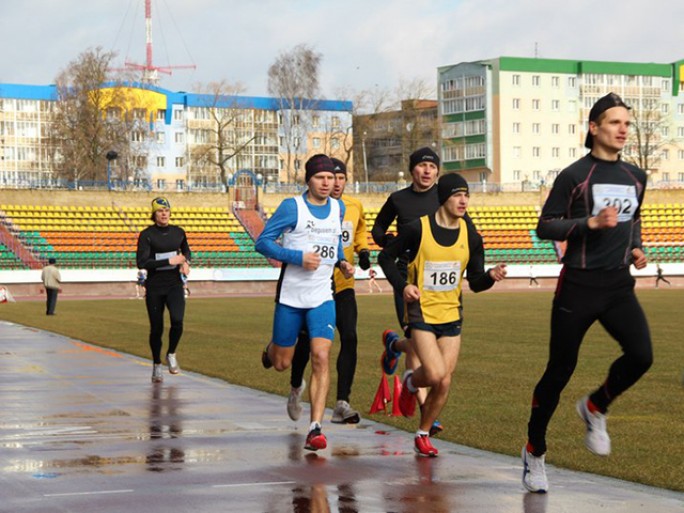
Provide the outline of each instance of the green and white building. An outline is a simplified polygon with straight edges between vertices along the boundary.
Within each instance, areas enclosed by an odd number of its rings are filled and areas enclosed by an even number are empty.
[[[611,91],[619,94],[632,109],[634,119],[631,139],[624,151],[624,158],[633,160],[651,175],[651,182],[662,187],[673,186],[684,187],[684,60],[673,63],[634,63],[501,57],[438,67],[439,114],[441,122],[441,150],[444,169],[462,172],[471,183],[512,191],[538,187],[541,183],[550,183],[560,170],[586,153],[584,145],[589,111],[597,99]],[[637,126],[641,133],[641,144],[635,137]]]

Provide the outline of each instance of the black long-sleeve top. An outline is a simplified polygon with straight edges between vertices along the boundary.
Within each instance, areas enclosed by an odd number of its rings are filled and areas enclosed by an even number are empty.
[[[543,207],[537,228],[539,238],[568,242],[562,261],[568,267],[582,269],[615,269],[627,266],[632,262],[631,249],[642,248],[640,210],[646,187],[646,173],[637,167],[621,160],[605,161],[588,154],[559,173]],[[608,205],[618,207],[618,224],[615,228],[592,230],[588,227],[588,219],[598,214],[601,209]]]
[[[408,283],[399,270],[396,263],[397,259],[407,257],[409,262],[414,260],[420,247],[422,235],[422,225],[419,218],[405,225],[401,233],[395,238],[391,240],[378,256],[378,262],[395,291],[402,292]],[[484,268],[485,255],[482,238],[472,223],[466,223],[469,251],[469,257],[465,276],[472,291],[480,292],[491,288],[495,282]],[[452,229],[439,226],[434,213],[428,216],[433,237],[437,243],[443,246],[453,246],[459,238],[460,228]]]
[[[390,195],[378,213],[371,231],[372,239],[381,247],[385,247],[392,237],[387,235],[387,231],[395,218],[397,222],[397,234],[401,233],[405,225],[423,216],[436,212],[440,205],[438,198],[437,186],[435,185],[426,191],[422,192],[416,192],[411,185]]]
[[[191,257],[191,253],[184,230],[178,226],[170,225],[163,227],[154,224],[141,231],[138,238],[137,251],[137,265],[139,269],[144,269],[148,271],[146,283],[147,290],[158,290],[182,284],[178,266],[169,264],[169,258],[174,255],[183,254],[189,263]]]

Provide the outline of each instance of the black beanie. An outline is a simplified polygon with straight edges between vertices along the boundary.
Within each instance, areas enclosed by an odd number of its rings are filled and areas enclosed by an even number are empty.
[[[410,155],[409,166],[409,173],[411,173],[414,167],[421,162],[426,161],[433,162],[439,169],[440,165],[440,161],[439,157],[431,148],[427,147],[423,147],[415,151]]]
[[[335,166],[330,158],[323,154],[317,154],[308,159],[305,165],[305,180],[308,184],[309,179],[317,173],[326,171],[334,174]]]
[[[456,173],[450,173],[443,176],[439,179],[437,187],[439,204],[442,205],[448,200],[450,196],[458,192],[464,192],[469,194],[469,189],[467,181],[460,175]]]
[[[343,174],[347,177],[347,171],[345,163],[337,158],[331,157],[331,161],[333,162],[334,168],[334,173],[337,174]]]

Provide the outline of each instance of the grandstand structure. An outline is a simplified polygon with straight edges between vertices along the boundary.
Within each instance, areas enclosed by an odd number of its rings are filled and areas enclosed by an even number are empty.
[[[38,269],[51,257],[56,258],[63,269],[132,269],[136,267],[135,256],[138,233],[151,223],[149,209],[135,206],[70,205],[24,204],[0,203],[0,271]],[[172,223],[184,227],[193,252],[193,268],[271,268],[275,265],[255,251],[254,240],[257,234],[240,220],[246,217],[228,206],[174,206]],[[469,212],[483,237],[488,265],[504,261],[510,265],[557,264],[560,248],[551,242],[538,239],[535,232],[539,211],[537,205],[493,205],[470,207]],[[651,261],[663,263],[684,262],[684,203],[651,203],[642,208],[642,235],[647,254]],[[367,207],[366,220],[369,229],[373,226],[379,207]],[[374,261],[379,249],[368,233],[368,240]],[[262,212],[267,219],[275,209],[266,207]]]

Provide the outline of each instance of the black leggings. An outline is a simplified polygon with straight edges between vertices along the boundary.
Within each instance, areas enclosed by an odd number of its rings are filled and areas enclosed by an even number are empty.
[[[354,289],[349,288],[335,294],[336,322],[341,344],[336,366],[338,375],[337,388],[337,400],[349,401],[357,363],[357,348],[358,344],[357,331],[357,323],[358,313]],[[310,352],[310,341],[307,333],[304,331],[299,334],[292,363],[291,378],[291,386],[298,388],[301,384],[305,368],[309,360]]]
[[[651,340],[647,320],[634,292],[634,280],[627,269],[612,271],[583,271],[565,268],[561,274],[553,304],[551,320],[550,352],[546,370],[534,391],[532,410],[528,428],[528,438],[537,456],[546,452],[546,430],[560,399],[560,394],[570,379],[576,367],[580,346],[584,336],[592,324],[598,320],[608,333],[620,344],[623,354],[612,363],[606,381],[589,396],[598,409],[605,412],[614,399],[634,384],[649,369],[653,360]]]
[[[148,288],[145,298],[150,325],[149,343],[154,363],[158,364],[162,363],[161,357],[162,343],[162,338],[164,326],[164,306],[168,308],[170,317],[171,325],[169,332],[169,345],[167,353],[175,353],[179,342],[183,332],[183,324],[185,305],[185,300],[183,286],[179,284],[161,293]]]

